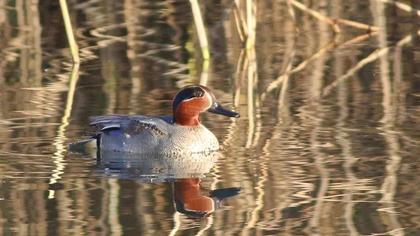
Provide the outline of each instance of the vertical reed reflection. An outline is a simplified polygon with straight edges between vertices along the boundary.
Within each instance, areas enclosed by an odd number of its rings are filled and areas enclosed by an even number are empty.
[[[399,148],[398,141],[395,136],[395,134],[392,134],[391,130],[395,123],[395,112],[398,105],[395,101],[392,101],[395,96],[392,92],[396,89],[391,87],[390,64],[387,57],[382,57],[379,59],[380,63],[380,76],[382,87],[382,103],[384,114],[381,122],[383,123],[384,137],[388,145],[389,160],[386,166],[386,175],[381,188],[382,196],[381,202],[383,202],[384,207],[377,210],[386,215],[385,223],[388,227],[387,231],[392,235],[404,235],[403,229],[398,221],[398,217],[394,208],[394,197],[397,186],[397,173],[402,158],[399,155]],[[386,27],[386,20],[384,12],[384,3],[378,2],[371,2],[374,20],[378,26],[384,29],[379,32],[378,38],[379,48],[387,48],[386,36],[387,34]]]
[[[58,128],[57,135],[54,141],[53,145],[56,149],[56,150],[52,157],[55,167],[52,172],[53,172],[50,179],[49,184],[52,185],[56,183],[61,179],[64,172],[65,164],[64,160],[64,156],[66,149],[64,142],[66,141],[66,134],[65,136],[66,128],[68,127],[73,105],[74,98],[75,94],[76,86],[79,76],[79,65],[74,65],[71,72],[69,80],[69,87],[63,115],[62,117],[60,126]],[[54,198],[55,191],[50,189],[48,198]]]
[[[353,170],[354,166],[358,159],[352,154],[351,141],[351,137],[346,131],[347,120],[349,119],[349,105],[348,101],[349,95],[349,84],[345,82],[339,85],[337,89],[337,104],[339,108],[336,124],[336,135],[337,143],[342,149],[342,153],[341,155],[344,159],[343,167],[347,181],[343,184],[345,189],[343,194],[344,194],[343,200],[345,205],[343,214],[345,225],[349,235],[353,236],[360,235],[353,219],[355,216],[355,201],[354,197],[355,193],[355,188],[357,188],[358,180]],[[345,64],[345,58],[341,56],[338,52],[334,52],[334,74],[336,78],[343,74],[346,67]],[[344,10],[342,5],[335,5],[333,12],[334,16],[337,17],[341,15]]]
[[[110,227],[110,234],[118,236],[123,234],[121,225],[119,221],[120,213],[119,208],[120,208],[119,204],[120,194],[120,187],[117,180],[115,179],[110,179],[109,181],[108,179],[109,191],[109,205],[108,224]]]
[[[316,166],[319,171],[320,177],[319,175],[320,181],[319,186],[317,186],[318,192],[316,193],[316,197],[313,215],[309,223],[310,228],[308,230],[309,233],[313,235],[322,235],[331,230],[325,231],[326,225],[323,225],[321,220],[322,216],[328,208],[324,207],[324,203],[330,183],[330,174],[328,168],[325,167],[325,155],[321,152],[319,148],[323,144],[319,141],[322,128],[322,122],[325,118],[323,116],[315,115],[321,113],[322,106],[319,104],[314,104],[314,127],[311,133],[310,141],[311,143],[311,150],[314,156],[314,161]],[[325,56],[321,56],[315,63],[310,87],[310,98],[318,100],[322,93],[323,82],[325,63],[327,59]],[[319,26],[319,38],[318,42],[326,42],[331,37],[328,32],[325,24],[321,23]],[[320,4],[325,4],[325,2],[320,2]],[[315,38],[314,34],[313,38]]]
[[[413,2],[381,0],[361,1],[257,1],[247,0],[200,2],[212,55],[208,62],[200,59],[198,42],[188,1],[127,0],[123,1],[69,1],[82,53],[81,79],[69,79],[69,60],[55,3],[35,0],[0,1],[0,206],[0,234],[105,235],[240,235],[356,235],[363,234],[418,235],[418,167],[418,131],[416,67],[418,63],[418,10]],[[243,117],[235,121],[204,114],[203,123],[219,137],[224,156],[203,182],[209,190],[222,186],[241,186],[242,193],[202,221],[192,220],[174,210],[169,184],[153,184],[136,181],[114,179],[96,170],[94,160],[66,153],[66,143],[90,135],[87,129],[88,116],[107,113],[162,114],[170,112],[170,99],[180,86],[200,82],[212,88],[220,100],[240,112]]]
[[[345,209],[344,216],[347,228],[351,236],[359,235],[357,229],[353,220],[354,214],[354,208],[355,204],[353,200],[354,190],[357,186],[357,178],[354,173],[352,169],[357,159],[352,155],[351,150],[351,143],[349,139],[349,135],[346,134],[345,129],[345,122],[348,117],[348,105],[346,100],[348,96],[347,89],[348,85],[344,83],[339,86],[338,91],[338,104],[340,109],[339,116],[337,120],[337,143],[343,148],[342,155],[345,161],[343,165],[346,177],[348,179],[348,183],[344,186],[348,189],[344,194],[343,200],[345,203]],[[339,75],[343,73],[343,65],[342,61],[340,57],[336,57],[336,61],[335,65],[336,69],[336,74]]]

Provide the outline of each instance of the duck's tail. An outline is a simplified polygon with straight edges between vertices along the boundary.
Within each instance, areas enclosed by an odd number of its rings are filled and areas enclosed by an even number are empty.
[[[99,147],[98,136],[96,135],[92,137],[87,139],[78,141],[74,143],[70,143],[68,146],[68,150],[71,152],[84,153],[89,153],[93,151],[95,151],[100,148]]]

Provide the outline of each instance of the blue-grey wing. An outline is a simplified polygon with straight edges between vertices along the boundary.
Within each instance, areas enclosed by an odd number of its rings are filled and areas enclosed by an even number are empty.
[[[114,130],[118,130],[123,133],[131,135],[139,135],[142,133],[147,133],[152,134],[155,136],[161,136],[167,134],[167,130],[166,128],[168,124],[165,120],[157,117],[137,116],[129,115],[108,115],[106,116],[100,116],[92,117],[90,125],[96,127],[100,132],[105,133]]]
[[[118,127],[122,126],[127,123],[131,120],[133,119],[140,120],[146,118],[145,116],[138,116],[118,115],[106,115],[104,116],[98,116],[90,117],[90,125],[95,127],[99,130],[100,130],[106,127],[114,126]]]

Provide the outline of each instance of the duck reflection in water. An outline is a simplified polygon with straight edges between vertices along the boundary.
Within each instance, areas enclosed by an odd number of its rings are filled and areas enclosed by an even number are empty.
[[[131,179],[143,182],[153,183],[166,182],[172,186],[173,193],[172,200],[176,210],[190,218],[201,218],[209,215],[221,206],[222,201],[227,198],[237,196],[240,192],[240,188],[235,187],[227,188],[222,188],[210,191],[202,190],[201,183],[201,178],[210,171],[222,154],[220,152],[202,153],[198,153],[186,156],[178,154],[166,155],[146,155],[132,154],[121,152],[103,151],[99,151],[97,158],[97,169],[110,176],[122,179]]]
[[[100,171],[118,178],[125,179],[135,179],[140,180],[143,182],[173,182],[173,180],[184,178],[201,177],[210,171],[221,154],[219,152],[201,153],[197,153],[188,155],[184,155],[179,153],[169,154],[136,154],[130,153],[98,150],[96,158],[97,162],[96,168]]]
[[[188,178],[186,179],[177,179],[173,185],[173,200],[177,211],[191,218],[201,218],[209,215],[222,205],[221,203],[224,199],[238,195],[240,191],[240,188],[233,187],[231,188],[223,188],[210,191],[208,195],[203,194],[200,185],[202,179],[196,178]]]

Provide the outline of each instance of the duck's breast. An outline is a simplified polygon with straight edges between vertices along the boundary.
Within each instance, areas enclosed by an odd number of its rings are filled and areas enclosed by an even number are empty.
[[[188,152],[192,153],[207,152],[215,151],[219,149],[219,143],[217,139],[214,134],[205,127],[201,125],[194,127],[181,126],[176,124],[171,126],[172,132],[170,132],[169,138],[161,141],[161,150],[165,149],[171,152]]]

